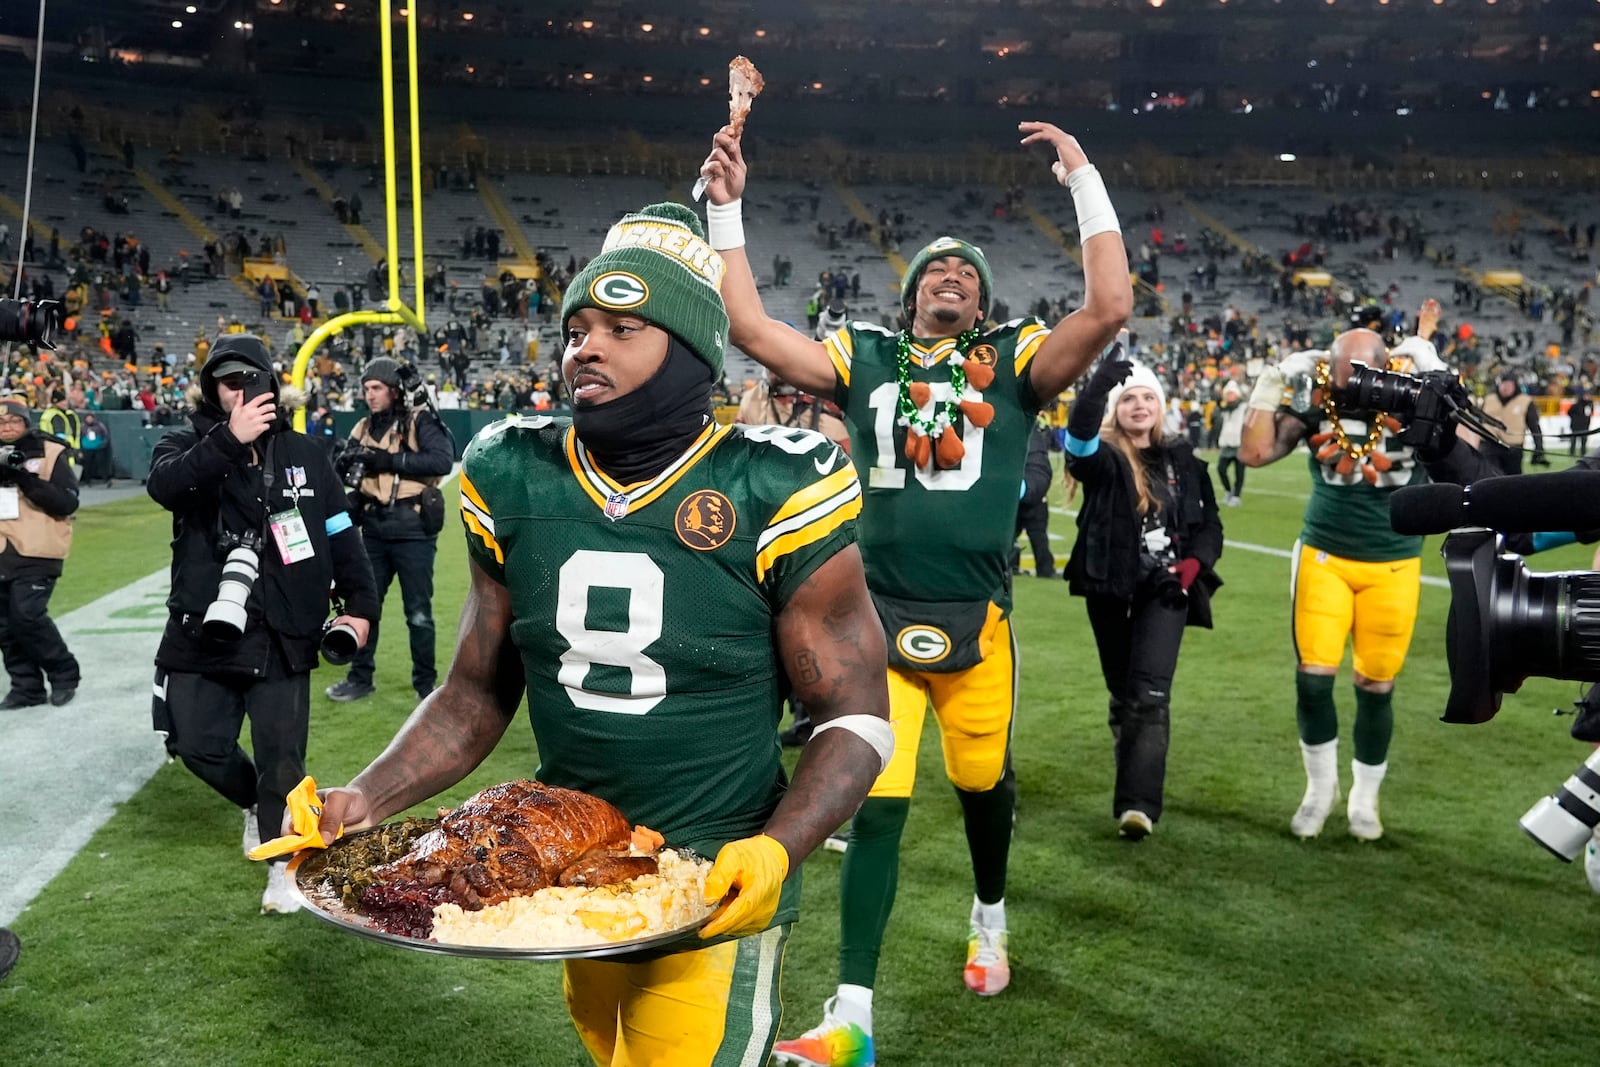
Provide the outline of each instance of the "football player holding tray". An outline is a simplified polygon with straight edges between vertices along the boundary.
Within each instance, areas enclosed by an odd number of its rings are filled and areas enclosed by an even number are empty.
[[[669,847],[713,857],[702,898],[718,905],[694,946],[641,963],[569,958],[564,964],[567,1003],[580,1037],[597,1064],[764,1062],[776,1034],[782,949],[798,910],[800,862],[857,808],[892,753],[882,639],[855,540],[862,493],[849,457],[819,433],[797,428],[718,426],[710,417],[711,389],[721,380],[729,320],[719,291],[725,267],[692,210],[660,203],[623,217],[565,292],[563,373],[575,406],[572,420],[517,416],[484,428],[465,451],[459,485],[472,573],[455,655],[444,685],[422,702],[383,754],[349,784],[321,796],[320,838],[375,825],[457,784],[493,749],[515,716],[524,691],[540,756],[537,783],[599,798],[616,816],[569,797],[522,798],[530,783],[510,783],[457,809],[459,845],[438,848],[485,869],[460,880],[482,900],[502,890],[517,864],[494,853],[515,815],[526,822],[569,801],[602,870],[624,858],[628,820],[652,827]],[[775,728],[789,690],[810,706],[817,729],[786,782]],[[439,881],[426,862],[405,861],[412,880],[460,889],[453,874]]]

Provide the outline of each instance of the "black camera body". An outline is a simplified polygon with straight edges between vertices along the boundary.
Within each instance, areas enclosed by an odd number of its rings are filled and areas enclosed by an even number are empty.
[[[1385,412],[1402,422],[1402,429],[1395,435],[1398,441],[1425,454],[1440,452],[1454,433],[1454,424],[1482,418],[1460,380],[1449,371],[1436,371],[1415,375],[1369,367],[1361,362],[1352,362],[1351,372],[1344,386],[1334,388],[1334,398],[1342,412]]]
[[[62,318],[62,303],[55,300],[23,300],[6,298],[0,300],[0,342],[16,342],[50,350],[55,348],[55,331]]]
[[[29,458],[21,449],[11,444],[11,446],[4,446],[4,450],[0,452],[0,465],[11,468],[21,468],[26,464]]]

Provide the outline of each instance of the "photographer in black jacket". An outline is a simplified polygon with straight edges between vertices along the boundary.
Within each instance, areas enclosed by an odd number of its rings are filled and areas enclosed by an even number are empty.
[[[309,713],[309,671],[314,667],[333,588],[345,611],[334,623],[348,625],[362,643],[378,607],[370,571],[340,484],[319,444],[290,428],[265,346],[252,335],[228,335],[218,340],[200,376],[201,398],[189,429],[170,431],[155,447],[147,484],[151,497],[173,513],[173,558],[168,622],[156,656],[154,728],[166,733],[166,749],[212,788],[245,810],[245,848],[278,835],[288,792],[304,777]],[[270,865],[262,913],[296,911],[282,862]],[[239,746],[238,736],[244,717],[250,718],[254,762]]]
[[[1079,532],[1065,571],[1073,595],[1085,596],[1110,701],[1108,721],[1114,741],[1116,767],[1113,808],[1122,836],[1137,841],[1150,833],[1161,814],[1170,725],[1170,691],[1185,625],[1211,627],[1210,594],[1222,583],[1212,569],[1223,548],[1223,532],[1208,471],[1186,440],[1163,435],[1164,390],[1153,373],[1122,358],[1119,344],[1099,363],[1069,415],[1066,460],[1070,494],[1073,480],[1084,487],[1084,499],[1077,519]]]
[[[0,709],[16,709],[50,703],[60,707],[73,699],[80,680],[79,666],[48,614],[48,603],[72,543],[72,516],[78,507],[78,484],[69,462],[69,452],[59,439],[31,429],[28,406],[18,397],[0,398],[0,649],[12,685]]]
[[[436,632],[431,610],[436,541],[444,519],[444,500],[436,485],[454,466],[454,443],[447,429],[429,405],[415,402],[422,385],[413,368],[386,356],[370,360],[362,375],[363,392],[370,414],[356,425],[337,465],[359,511],[357,520],[375,580],[380,607],[392,581],[398,576],[410,642],[413,688],[421,700],[436,686],[435,646]],[[354,701],[374,692],[374,656],[379,638],[380,619],[374,615],[371,637],[352,663],[347,677],[325,691],[335,701]]]

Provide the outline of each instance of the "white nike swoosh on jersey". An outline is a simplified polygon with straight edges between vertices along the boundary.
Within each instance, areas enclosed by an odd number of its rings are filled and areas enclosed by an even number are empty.
[[[831,457],[825,459],[820,459],[814,460],[814,466],[819,474],[829,474],[832,463]]]

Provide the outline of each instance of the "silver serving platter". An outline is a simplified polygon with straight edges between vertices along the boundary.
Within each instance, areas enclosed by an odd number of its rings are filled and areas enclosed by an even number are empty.
[[[666,954],[682,941],[680,951],[705,944],[695,934],[711,918],[710,914],[686,926],[626,940],[574,946],[516,948],[450,944],[392,933],[372,926],[369,917],[345,905],[321,878],[319,864],[307,864],[319,851],[306,849],[296,853],[288,866],[294,892],[304,911],[335,928],[377,942],[411,950],[449,956],[505,960],[556,961],[570,959],[625,957],[653,958]],[[340,838],[343,843],[384,829],[375,826]],[[684,849],[675,849],[682,857],[700,859],[696,854]]]

